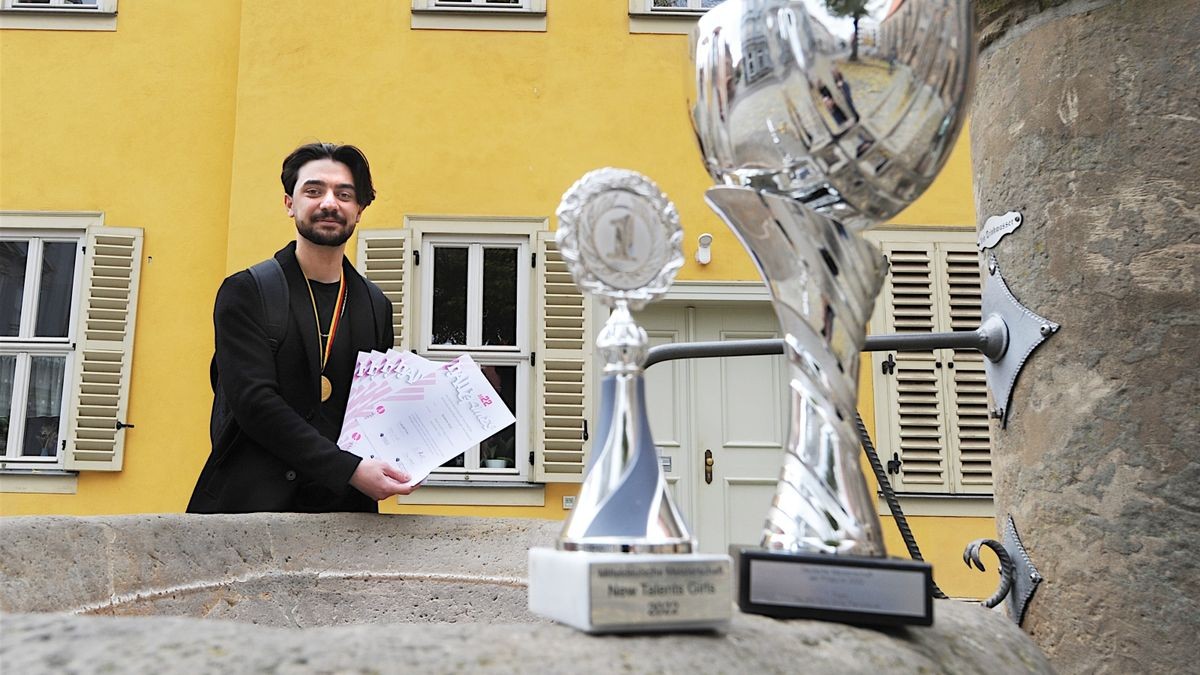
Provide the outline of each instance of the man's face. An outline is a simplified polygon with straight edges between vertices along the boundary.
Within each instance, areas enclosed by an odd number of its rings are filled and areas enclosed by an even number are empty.
[[[312,243],[323,246],[342,246],[353,233],[363,208],[358,204],[352,174],[346,165],[330,159],[317,159],[304,164],[299,170],[293,195],[285,195],[284,202],[289,216],[294,218],[299,234]]]

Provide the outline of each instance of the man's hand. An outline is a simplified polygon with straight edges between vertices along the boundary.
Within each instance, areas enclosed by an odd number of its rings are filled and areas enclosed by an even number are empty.
[[[402,472],[386,461],[375,459],[362,459],[349,481],[350,485],[374,500],[379,501],[395,495],[402,495],[411,493],[418,485],[402,485],[409,480],[409,476]]]

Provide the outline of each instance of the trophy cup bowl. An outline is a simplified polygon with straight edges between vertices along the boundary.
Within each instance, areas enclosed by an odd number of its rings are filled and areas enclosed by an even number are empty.
[[[874,500],[860,468],[855,415],[859,354],[865,342],[865,328],[887,269],[880,251],[861,236],[864,230],[898,213],[928,187],[945,161],[964,120],[971,89],[975,44],[970,0],[867,0],[840,2],[817,0],[728,0],[701,17],[691,39],[690,114],[707,169],[721,185],[709,189],[705,199],[743,242],[766,282],[780,325],[789,362],[791,410],[782,472],[765,522],[761,548],[738,548],[738,605],[747,612],[863,623],[931,625],[931,567],[918,561],[887,559]]]
[[[728,0],[702,16],[691,38],[692,67],[688,69],[691,117],[709,173],[720,183],[747,186],[796,199],[856,231],[896,215],[926,189],[943,166],[966,116],[972,83],[975,48],[973,12],[969,0],[861,0],[839,3],[852,11],[848,17],[832,17],[824,0]]]
[[[556,237],[560,252],[580,290],[593,295],[613,310],[596,340],[605,363],[594,447],[575,508],[567,519],[554,549],[531,548],[529,559],[529,608],[534,612],[591,633],[721,629],[728,625],[732,614],[732,562],[729,556],[696,553],[696,543],[673,501],[662,472],[646,414],[642,368],[648,345],[647,335],[630,314],[666,292],[683,261],[682,232],[676,210],[652,182],[634,171],[606,168],[587,173],[566,192],[559,207]]]

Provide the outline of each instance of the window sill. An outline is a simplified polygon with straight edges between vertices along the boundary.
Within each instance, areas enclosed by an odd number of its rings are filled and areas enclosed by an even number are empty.
[[[117,16],[115,12],[99,12],[92,10],[83,11],[26,9],[0,9],[0,29],[90,31],[116,31]]]
[[[477,506],[545,506],[545,486],[541,484],[473,480],[468,482],[464,481],[452,481],[428,482],[412,494],[397,497],[397,503],[401,505],[454,505]]]
[[[992,495],[935,495],[904,493],[896,495],[905,516],[934,516],[995,518],[995,512]],[[877,513],[882,516],[890,516],[891,512],[882,496],[877,494]]]
[[[547,32],[547,16],[545,11],[537,11],[448,9],[444,8],[430,9],[413,8],[412,13],[411,28],[415,30],[464,30],[530,32]]]
[[[697,12],[631,12],[629,14],[629,33],[634,34],[673,34],[686,35],[690,33],[703,13]]]
[[[77,494],[77,473],[58,470],[24,469],[6,469],[0,471],[0,493],[51,494]]]

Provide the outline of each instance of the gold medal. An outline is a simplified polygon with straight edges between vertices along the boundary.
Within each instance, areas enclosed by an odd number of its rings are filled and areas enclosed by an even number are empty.
[[[332,386],[330,380],[325,375],[321,375],[320,380],[320,399],[322,402],[326,401],[330,398],[332,391]]]

